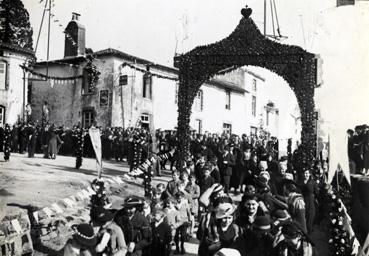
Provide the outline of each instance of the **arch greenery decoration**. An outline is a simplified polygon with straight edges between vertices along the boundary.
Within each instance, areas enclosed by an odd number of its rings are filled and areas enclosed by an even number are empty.
[[[187,53],[178,56],[174,58],[175,67],[179,68],[178,116],[178,130],[177,134],[178,138],[179,163],[188,157],[189,153],[190,131],[190,118],[192,105],[197,92],[203,83],[225,70],[230,71],[246,65],[262,67],[274,72],[286,80],[294,92],[300,108],[302,125],[300,158],[301,168],[310,168],[315,154],[316,143],[315,124],[314,89],[316,85],[316,56],[297,46],[284,45],[269,39],[262,35],[253,21],[250,17],[251,9],[243,9],[241,13],[249,12],[249,15],[244,15],[235,29],[228,37],[218,42],[209,45],[199,46]]]

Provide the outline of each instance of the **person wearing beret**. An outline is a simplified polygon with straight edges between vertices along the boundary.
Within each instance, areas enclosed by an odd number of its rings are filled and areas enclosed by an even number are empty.
[[[86,223],[82,223],[82,224],[72,226],[73,232],[73,237],[67,241],[65,245],[62,250],[63,252],[63,256],[90,256],[95,255],[94,252],[94,248],[97,242],[97,239],[94,233],[92,226]]]
[[[284,239],[277,244],[273,250],[273,255],[278,256],[318,256],[318,253],[311,240],[298,223],[290,221],[283,224],[281,230],[282,236],[283,234]]]

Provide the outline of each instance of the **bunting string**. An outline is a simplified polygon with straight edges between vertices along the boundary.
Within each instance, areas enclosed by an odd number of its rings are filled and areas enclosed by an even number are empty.
[[[158,161],[163,161],[173,157],[173,156],[175,153],[175,149],[172,149],[171,151],[167,153],[157,154],[153,154],[136,168],[134,168],[132,172],[128,174],[131,176],[136,177],[146,173],[150,167]]]
[[[24,66],[25,65],[20,65],[21,68],[35,76],[38,77],[44,78],[45,80],[49,79],[56,80],[62,80],[60,81],[71,80],[80,79],[84,77],[82,75],[74,76],[65,77],[51,76],[47,75],[37,72],[36,72],[28,67]]]
[[[167,76],[162,75],[153,73],[142,68],[137,67],[134,65],[130,64],[126,62],[124,62],[121,66],[123,69],[126,65],[127,66],[135,70],[146,74],[152,76],[164,79],[172,80],[174,81],[178,81],[178,78]]]

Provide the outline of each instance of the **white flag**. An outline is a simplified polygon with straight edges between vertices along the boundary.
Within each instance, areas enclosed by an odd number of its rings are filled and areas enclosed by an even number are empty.
[[[101,141],[100,129],[93,127],[92,126],[89,130],[89,134],[91,139],[92,145],[94,149],[98,166],[98,175],[99,179],[101,177],[102,161]]]
[[[350,179],[350,173],[349,166],[348,153],[347,149],[348,141],[347,134],[345,130],[335,128],[337,129],[331,129],[331,132],[329,136],[329,166],[328,179],[328,183],[331,183],[335,174],[337,170],[342,170],[343,174],[347,180],[349,184],[351,184]]]
[[[357,255],[358,256],[368,256],[369,254],[369,233],[360,251]]]

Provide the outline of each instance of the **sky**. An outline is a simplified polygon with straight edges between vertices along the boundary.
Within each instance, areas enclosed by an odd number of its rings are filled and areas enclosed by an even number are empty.
[[[252,18],[260,29],[263,29],[263,0],[242,1],[238,0],[100,0],[54,0],[52,12],[60,22],[51,22],[50,59],[62,58],[64,51],[64,39],[63,28],[58,25],[66,26],[71,19],[71,12],[81,13],[80,22],[86,26],[86,46],[96,51],[111,47],[136,56],[165,65],[172,66],[174,53],[182,53],[190,50],[197,46],[212,43],[228,36],[238,24],[241,18],[240,10],[247,4],[253,9]],[[336,0],[275,0],[282,35],[289,37],[281,43],[298,45],[313,53],[320,54],[323,59],[323,85],[316,89],[316,104],[326,122],[328,133],[342,134],[345,130],[358,124],[369,123],[369,73],[366,69],[369,65],[369,2],[357,2],[355,6],[336,7]],[[22,0],[30,14],[30,20],[34,30],[34,42],[36,42],[45,1],[37,0]],[[41,33],[39,45],[36,54],[39,60],[46,59],[47,23],[45,23]],[[271,33],[270,1],[267,0],[267,33]]]

